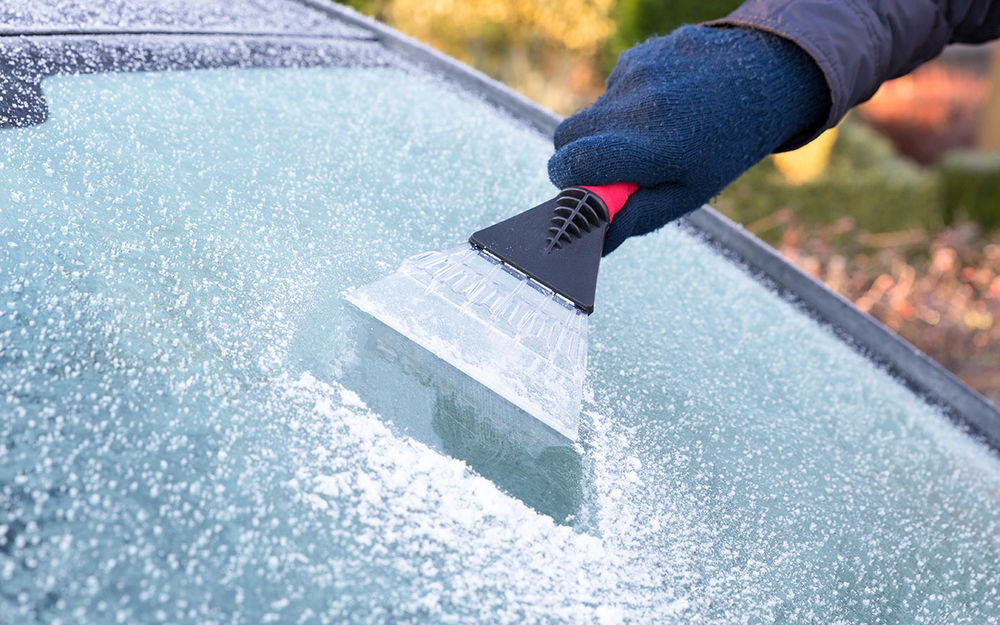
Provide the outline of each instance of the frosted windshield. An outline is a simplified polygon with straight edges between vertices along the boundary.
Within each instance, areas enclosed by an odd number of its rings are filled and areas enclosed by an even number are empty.
[[[419,74],[385,69],[314,68],[56,76],[43,80],[50,118],[36,126],[0,132],[0,622],[173,623],[700,622],[983,623],[1000,613],[1000,464],[997,457],[843,343],[691,235],[676,226],[625,245],[604,263],[590,333],[590,369],[578,448],[519,443],[486,425],[471,444],[455,445],[465,421],[494,406],[490,395],[445,387],[419,355],[390,359],[374,328],[345,304],[344,292],[382,276],[419,251],[456,245],[473,231],[552,195],[545,173],[549,141],[489,108]]]
[[[123,30],[196,32],[280,32],[362,37],[368,36],[366,32],[330,18],[319,10],[293,0],[242,0],[235,2],[220,0],[94,0],[87,2],[67,2],[63,0],[5,0],[0,6],[0,30],[18,33],[31,32],[112,30],[118,32]]]

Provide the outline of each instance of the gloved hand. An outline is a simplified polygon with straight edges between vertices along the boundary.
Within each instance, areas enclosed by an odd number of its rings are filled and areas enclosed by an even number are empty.
[[[685,26],[664,37],[654,38],[623,53],[607,81],[606,91],[592,106],[564,120],[555,131],[555,152],[548,164],[551,181],[558,187],[633,182],[641,187],[614,218],[605,239],[604,254],[610,253],[629,236],[645,234],[704,204],[738,176],[779,147],[819,130],[830,109],[830,95],[824,76],[813,60],[798,45],[775,35],[749,29]]]

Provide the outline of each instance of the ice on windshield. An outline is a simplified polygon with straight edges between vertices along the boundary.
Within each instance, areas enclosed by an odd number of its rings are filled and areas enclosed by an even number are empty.
[[[345,291],[385,275],[419,250],[451,248],[477,229],[548,198],[554,191],[545,178],[548,140],[436,82],[397,70],[314,68],[84,75],[44,79],[50,118],[40,125],[0,132],[0,363],[0,622],[585,623],[882,622],[989,623],[1000,611],[1000,465],[998,458],[857,353],[677,226],[626,244],[604,263],[590,329],[590,367],[579,446],[559,448],[498,431],[489,394],[440,384],[431,363],[384,344],[344,300]]]
[[[319,34],[343,36],[367,36],[365,31],[348,25],[302,3],[291,0],[196,0],[99,0],[90,2],[70,3],[60,0],[7,0],[0,5],[0,32],[34,32],[60,30],[82,31],[139,29],[144,31],[157,30]]]

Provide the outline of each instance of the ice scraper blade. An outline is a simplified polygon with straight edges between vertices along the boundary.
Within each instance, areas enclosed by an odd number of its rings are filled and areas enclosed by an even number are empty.
[[[637,185],[623,184],[566,188],[549,201],[473,234],[467,244],[449,250],[425,252],[406,260],[396,272],[351,292],[347,297],[355,306],[435,355],[573,442],[577,439],[587,355],[587,317],[593,310],[597,276],[606,229]]]

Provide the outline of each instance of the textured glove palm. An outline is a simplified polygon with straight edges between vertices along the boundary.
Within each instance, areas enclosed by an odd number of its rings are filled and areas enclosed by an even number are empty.
[[[606,91],[593,105],[561,122],[555,133],[556,152],[549,162],[550,179],[561,188],[582,184],[635,183],[641,186],[613,221],[606,238],[604,252],[609,253],[630,236],[644,234],[704,204],[747,169],[787,142],[820,126],[831,106],[824,76],[811,58],[796,43],[755,30],[686,26],[664,37],[654,38],[623,53],[607,81]]]

